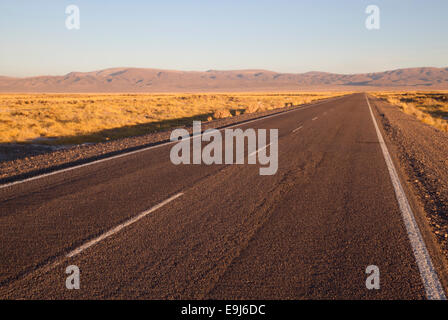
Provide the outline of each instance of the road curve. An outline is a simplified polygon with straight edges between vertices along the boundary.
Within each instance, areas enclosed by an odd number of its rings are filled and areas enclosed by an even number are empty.
[[[355,94],[241,125],[240,128],[279,129],[279,166],[277,174],[270,176],[259,176],[259,165],[172,165],[169,155],[171,144],[14,185],[0,189],[0,243],[0,297],[10,299],[22,298],[45,299],[120,299],[124,298],[149,299],[424,299],[428,297],[395,193],[366,99],[364,94]],[[67,290],[65,268],[70,265],[78,266],[81,273],[81,289]],[[366,288],[366,267],[370,265],[378,266],[380,273],[380,290]]]

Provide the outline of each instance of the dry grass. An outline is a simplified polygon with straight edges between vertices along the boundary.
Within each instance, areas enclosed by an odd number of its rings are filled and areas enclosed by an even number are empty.
[[[414,116],[423,122],[432,126],[440,130],[448,132],[448,92],[391,92],[389,93],[381,92],[379,93],[374,93],[374,95],[400,107],[403,112]]]
[[[0,143],[21,142],[27,142],[51,144],[94,142],[142,134],[188,124],[194,119],[203,121],[235,115],[269,110],[284,107],[286,103],[301,104],[342,94],[343,93],[264,93],[192,94],[0,94]]]

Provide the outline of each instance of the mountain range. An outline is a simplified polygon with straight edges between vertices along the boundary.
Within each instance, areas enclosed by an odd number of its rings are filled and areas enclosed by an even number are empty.
[[[410,68],[381,72],[357,74],[339,74],[323,72],[291,73],[281,73],[264,70],[242,70],[220,71],[216,70],[200,71],[180,71],[142,68],[113,68],[90,72],[72,72],[62,76],[40,76],[20,78],[0,76],[0,92],[106,92],[181,92],[204,91],[255,91],[290,90],[352,90],[401,89],[413,90],[417,89],[438,90],[448,90],[448,68],[421,67],[423,68]]]

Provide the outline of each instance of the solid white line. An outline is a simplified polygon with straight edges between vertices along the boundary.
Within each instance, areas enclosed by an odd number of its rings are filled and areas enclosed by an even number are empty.
[[[137,150],[128,152],[98,160],[75,166],[63,169],[58,170],[43,174],[21,180],[16,181],[0,185],[0,189],[31,181],[50,176],[92,165],[119,158],[147,151],[153,149],[162,147],[179,142],[177,141],[169,141],[167,142]],[[346,97],[345,95],[333,99],[310,104],[311,105],[306,105],[306,104],[302,107],[287,111],[278,113],[264,117],[259,118],[251,120],[246,122],[233,125],[223,128],[219,129],[219,131],[234,127],[241,126],[254,122],[266,119],[283,115],[292,112],[296,111],[303,110],[323,104],[339,100]],[[193,138],[202,136],[198,135]],[[192,138],[190,135],[188,139]]]
[[[248,155],[251,156],[258,153],[258,152],[263,150],[265,149],[273,143],[269,143],[271,144],[266,145],[263,147],[255,151]]]
[[[376,121],[369,101],[366,94],[366,99],[379,141],[395,192],[407,232],[412,248],[420,273],[424,285],[427,298],[431,300],[446,300],[445,294],[434,267],[413,213],[399,178],[384,140]]]
[[[292,131],[292,133],[294,133],[303,128],[303,126],[301,126],[297,128]]]
[[[124,228],[136,222],[172,201],[183,195],[183,193],[179,193],[171,197],[156,205],[148,210],[143,212],[110,230],[106,232],[94,239],[90,241],[75,249],[66,255],[67,259],[73,257],[79,254],[83,251],[103,240],[109,237],[118,232]]]

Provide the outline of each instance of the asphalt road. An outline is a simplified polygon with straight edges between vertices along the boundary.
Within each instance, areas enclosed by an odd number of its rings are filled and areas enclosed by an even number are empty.
[[[11,299],[19,298],[62,299],[83,298],[200,299],[426,299],[421,271],[418,267],[364,94],[354,94],[245,124],[239,128],[279,129],[279,164],[277,175],[259,176],[259,165],[172,165],[169,155],[172,145],[166,145],[0,189],[0,297]],[[80,267],[80,290],[68,290],[65,285],[67,275],[65,270],[70,264]],[[366,268],[374,264],[380,269],[380,290],[366,289]]]

